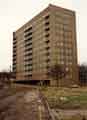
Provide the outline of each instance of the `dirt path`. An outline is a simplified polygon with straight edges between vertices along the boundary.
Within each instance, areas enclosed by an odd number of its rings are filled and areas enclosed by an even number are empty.
[[[51,120],[50,115],[47,110],[47,108],[43,102],[38,91],[36,90],[29,91],[23,92],[25,91],[20,91],[16,93],[13,95],[9,94],[11,95],[5,97],[3,91],[2,89],[2,93],[0,91],[0,94],[3,94],[2,96],[4,96],[1,100],[0,98],[0,120]]]

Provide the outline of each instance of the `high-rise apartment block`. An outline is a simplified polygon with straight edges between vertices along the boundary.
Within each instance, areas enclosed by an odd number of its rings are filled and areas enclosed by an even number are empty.
[[[59,7],[53,5],[49,5],[48,7],[32,19],[27,23],[20,28],[15,32],[13,34],[13,71],[15,74],[16,80],[19,81],[19,80],[24,81],[38,82],[43,80],[45,84],[46,83],[54,84],[54,80],[51,79],[48,75],[48,69],[57,64],[63,65],[69,72],[64,78],[60,80],[60,85],[65,85],[76,84],[78,80],[77,58],[77,53],[76,34],[76,29],[75,16],[75,12],[70,10],[69,10]]]

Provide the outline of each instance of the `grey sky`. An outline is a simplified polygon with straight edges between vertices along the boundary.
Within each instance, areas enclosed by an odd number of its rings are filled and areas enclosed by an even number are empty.
[[[20,27],[28,21],[39,12],[48,6],[49,3],[71,9],[75,10],[77,13],[77,33],[78,51],[78,59],[79,63],[87,62],[87,57],[86,53],[87,49],[86,33],[87,19],[87,0],[53,0],[0,0],[0,71],[2,70],[9,69],[9,67],[12,63],[12,32],[19,28]]]

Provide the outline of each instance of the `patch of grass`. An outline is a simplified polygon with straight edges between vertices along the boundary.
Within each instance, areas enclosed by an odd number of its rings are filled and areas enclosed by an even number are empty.
[[[55,108],[70,109],[86,109],[87,107],[87,88],[71,88],[73,89],[69,88],[62,88],[52,87],[49,87],[42,89],[42,92],[45,96],[46,97],[51,108]],[[61,98],[64,98],[64,100],[61,100]]]

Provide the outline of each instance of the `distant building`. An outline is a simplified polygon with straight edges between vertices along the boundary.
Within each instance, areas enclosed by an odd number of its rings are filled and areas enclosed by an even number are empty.
[[[79,68],[79,81],[81,86],[87,86],[87,65],[80,65]]]
[[[47,74],[49,68],[54,65],[57,64],[65,65],[64,66],[69,72],[69,73],[64,79],[60,80],[60,84],[61,86],[66,85],[68,86],[69,85],[78,83],[78,78],[77,59],[77,52],[76,33],[76,29],[75,12],[70,10],[69,10],[59,7],[53,5],[49,5],[48,7],[36,16],[33,18],[27,23],[20,28],[15,32],[13,34],[13,71],[15,74],[16,80],[19,81],[31,81],[35,82],[35,83],[43,80],[44,82],[45,83],[54,85],[54,81],[49,78]]]
[[[13,73],[11,72],[0,72],[0,84],[1,86],[7,83],[10,83],[11,78],[13,78]]]

